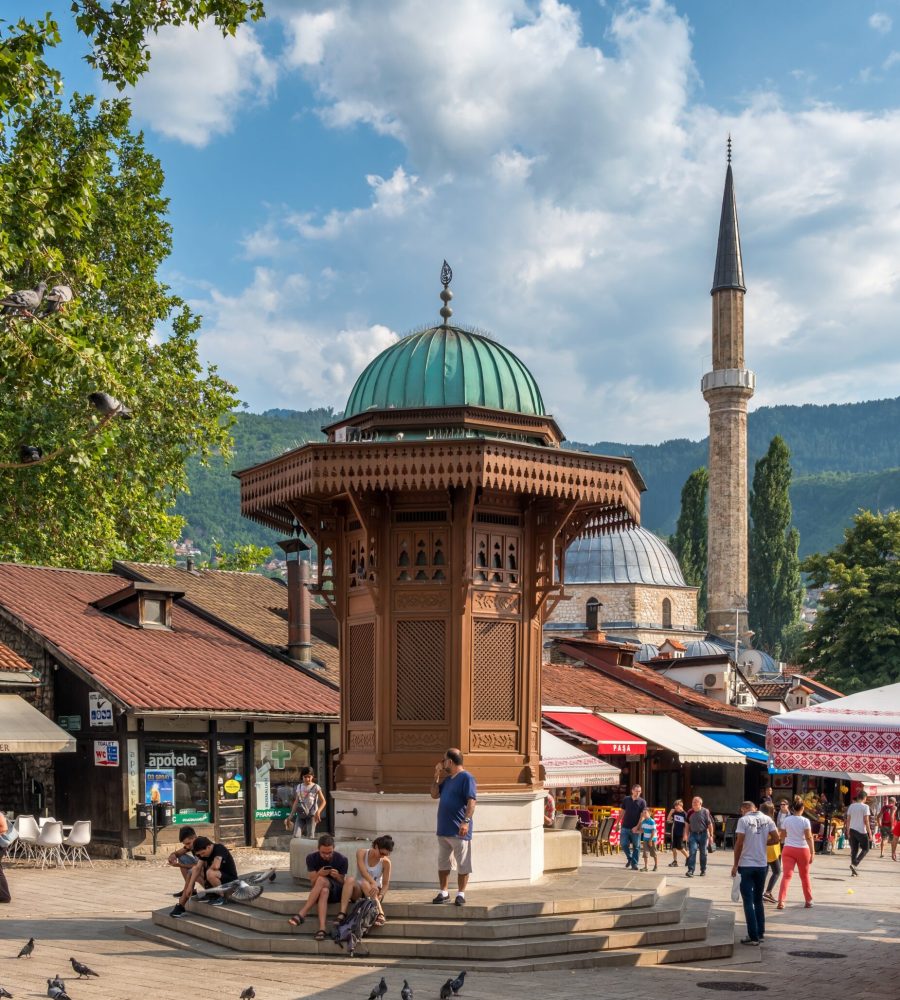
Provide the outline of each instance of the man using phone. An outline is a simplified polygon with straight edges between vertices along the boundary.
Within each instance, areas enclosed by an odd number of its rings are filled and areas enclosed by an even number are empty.
[[[440,800],[437,814],[438,860],[440,892],[431,902],[439,905],[449,899],[448,885],[451,867],[456,863],[458,887],[455,904],[462,907],[465,903],[465,891],[472,868],[471,854],[472,822],[476,804],[477,786],[474,777],[463,768],[463,755],[458,749],[452,748],[447,750],[442,761],[436,765],[430,792],[432,798]]]
[[[323,834],[318,839],[318,850],[307,856],[306,862],[311,888],[306,901],[301,909],[289,922],[293,926],[300,926],[312,909],[316,906],[319,928],[315,935],[315,940],[322,941],[326,936],[327,907],[331,903],[338,903],[341,898],[344,880],[348,872],[349,863],[347,858],[335,850],[334,837],[329,834]]]
[[[179,869],[182,873],[185,885],[190,880],[192,870],[199,860],[193,852],[193,846],[197,836],[195,829],[190,826],[183,826],[179,832],[180,846],[171,853],[168,858],[168,864]],[[175,896],[179,896],[182,894],[180,890]]]

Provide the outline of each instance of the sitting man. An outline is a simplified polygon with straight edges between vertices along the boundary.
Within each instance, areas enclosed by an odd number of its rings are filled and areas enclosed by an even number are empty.
[[[193,854],[193,846],[197,836],[195,829],[190,826],[183,826],[179,832],[180,846],[171,853],[168,858],[168,864],[179,869],[183,877],[185,884],[190,880],[192,870],[199,859]],[[179,890],[174,896],[180,897],[183,890]]]
[[[238,876],[235,861],[229,850],[222,844],[215,843],[203,836],[195,838],[193,845],[193,852],[199,859],[193,869],[177,904],[170,913],[171,918],[185,915],[185,906],[197,883],[209,889],[236,880]],[[219,894],[206,897],[205,901],[213,905],[225,905],[225,898]]]
[[[319,928],[315,935],[315,941],[323,941],[326,936],[327,907],[331,903],[338,903],[341,899],[344,881],[349,867],[348,859],[336,851],[334,845],[334,837],[329,834],[323,834],[318,839],[318,850],[306,856],[306,864],[311,885],[309,896],[297,915],[290,918],[289,923],[293,926],[300,926],[313,908],[317,908]]]

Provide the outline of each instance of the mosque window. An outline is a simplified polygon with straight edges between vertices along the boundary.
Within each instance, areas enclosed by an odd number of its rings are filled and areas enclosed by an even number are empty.
[[[672,601],[668,598],[664,598],[662,602],[662,627],[668,629],[672,628]]]
[[[588,631],[598,631],[599,625],[599,611],[601,604],[596,597],[590,597],[586,603],[586,623]]]

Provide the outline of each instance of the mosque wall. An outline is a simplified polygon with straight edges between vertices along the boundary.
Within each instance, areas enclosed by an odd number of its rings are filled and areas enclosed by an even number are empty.
[[[697,588],[640,585],[632,584],[566,584],[565,591],[571,599],[559,602],[548,621],[584,625],[587,617],[585,607],[588,600],[593,597],[602,603],[600,622],[635,622],[662,629],[664,618],[663,603],[667,598],[671,603],[671,628],[677,631],[697,628]]]

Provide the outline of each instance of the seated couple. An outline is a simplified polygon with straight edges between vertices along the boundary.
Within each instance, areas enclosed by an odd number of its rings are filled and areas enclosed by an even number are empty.
[[[306,861],[311,887],[308,897],[298,914],[288,921],[293,926],[300,926],[315,907],[317,912],[319,928],[314,939],[321,942],[326,936],[327,906],[340,901],[340,911],[335,919],[336,924],[344,920],[351,903],[365,896],[374,899],[378,906],[379,914],[374,926],[384,926],[385,920],[382,903],[390,884],[391,868],[390,856],[394,847],[393,838],[388,835],[377,837],[369,848],[356,851],[357,876],[348,875],[349,863],[347,858],[335,850],[333,836],[325,834],[318,838],[318,850],[308,855]]]

